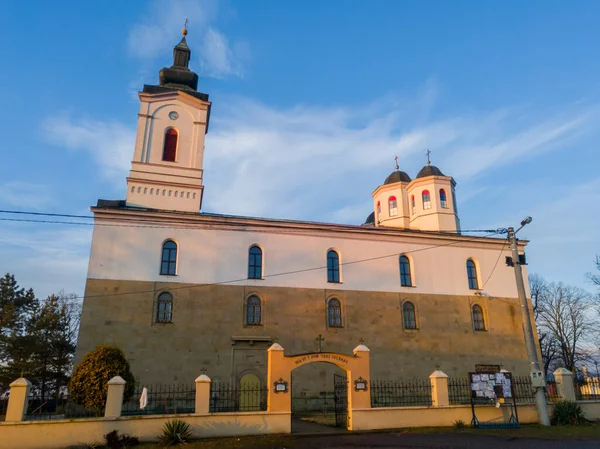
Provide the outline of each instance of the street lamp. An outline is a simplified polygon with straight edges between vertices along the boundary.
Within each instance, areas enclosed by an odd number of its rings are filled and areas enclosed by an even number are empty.
[[[527,298],[526,295],[521,265],[521,261],[519,257],[518,246],[516,235],[521,229],[532,221],[532,218],[528,216],[521,223],[521,227],[516,231],[511,227],[507,228],[508,238],[511,245],[513,263],[519,299],[520,299],[523,325],[530,369],[530,374],[532,385],[536,391],[535,395],[540,424],[546,426],[550,425],[548,410],[544,390],[546,386],[545,377],[541,370],[536,346],[533,331]]]

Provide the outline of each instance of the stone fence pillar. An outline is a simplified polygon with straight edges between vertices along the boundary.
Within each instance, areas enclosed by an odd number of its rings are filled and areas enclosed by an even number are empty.
[[[116,418],[121,416],[122,406],[123,402],[124,390],[126,382],[122,377],[117,376],[108,381],[108,388],[107,399],[105,407],[105,412],[104,416],[107,417]]]
[[[573,375],[570,371],[564,368],[559,368],[553,373],[555,378],[557,388],[557,392],[560,398],[572,401],[576,401],[576,397],[574,388]]]
[[[207,375],[201,374],[195,381],[196,386],[195,407],[195,414],[208,414],[210,406],[210,394],[211,380]]]
[[[7,422],[17,422],[24,421],[27,412],[30,388],[32,384],[26,378],[19,378],[10,384],[10,392],[5,420]]]
[[[429,377],[432,387],[432,405],[436,407],[449,405],[448,382],[448,376],[443,372],[439,370],[435,370]]]

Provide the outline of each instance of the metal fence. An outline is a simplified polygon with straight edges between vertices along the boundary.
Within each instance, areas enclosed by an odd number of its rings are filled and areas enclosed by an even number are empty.
[[[103,416],[104,410],[96,410],[87,408],[76,404],[67,396],[63,396],[51,398],[43,398],[39,395],[35,394],[29,397],[27,412],[24,419],[29,421],[36,420],[52,420],[78,418],[93,418]]]
[[[575,384],[575,392],[577,400],[596,400],[600,399],[600,379],[597,377],[593,378],[589,378],[584,380],[574,380]]]
[[[8,404],[8,396],[4,397],[0,397],[0,422],[5,420],[6,413]]]
[[[449,405],[462,405],[471,403],[471,384],[469,378],[465,377],[459,378],[448,378],[448,385]]]
[[[165,384],[147,385],[135,384],[133,396],[123,403],[122,412],[123,416],[167,414],[182,414],[195,412],[195,402],[196,388],[195,384]],[[147,400],[144,408],[141,408],[141,399],[144,387],[146,390],[146,396]]]
[[[416,379],[408,381],[401,380],[393,381],[370,381],[371,395],[371,407],[392,407],[415,406],[432,406],[432,387],[429,379],[422,380]]]
[[[547,402],[556,402],[562,399],[558,394],[557,386],[555,381],[553,380],[548,380],[546,384],[547,385],[546,387],[545,394]]]
[[[268,390],[266,387],[258,385],[256,386],[239,386],[235,384],[223,383],[212,383],[210,391],[210,405],[209,410],[211,413],[226,412],[239,412],[266,411]]]
[[[531,378],[528,376],[513,376],[512,379],[513,392],[515,399],[516,403],[531,403],[535,402],[535,391],[531,383]]]

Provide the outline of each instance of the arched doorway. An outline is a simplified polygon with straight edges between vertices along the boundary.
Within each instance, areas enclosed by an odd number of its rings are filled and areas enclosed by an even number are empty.
[[[262,410],[261,405],[265,398],[262,397],[262,383],[260,379],[256,374],[248,373],[242,376],[240,380],[239,396],[239,409],[242,411],[258,411]]]

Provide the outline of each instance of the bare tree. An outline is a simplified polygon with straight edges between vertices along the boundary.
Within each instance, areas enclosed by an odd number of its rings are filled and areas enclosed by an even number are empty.
[[[592,318],[588,312],[593,303],[591,295],[583,289],[559,283],[551,283],[539,298],[537,306],[538,325],[556,344],[557,356],[563,366],[572,372],[576,372],[576,364],[587,359],[587,354],[583,346],[587,341],[591,340],[594,329]]]
[[[546,327],[544,327],[540,321],[540,314],[541,306],[548,295],[548,282],[542,277],[536,274],[529,275],[529,283],[534,314],[537,327],[538,339],[540,346],[540,350],[544,366],[544,372],[545,376],[549,375],[555,366],[558,358],[558,346],[556,340]]]
[[[588,276],[591,282],[600,287],[600,274],[596,274],[588,273]],[[596,256],[595,264],[598,271],[600,271],[600,256]]]

